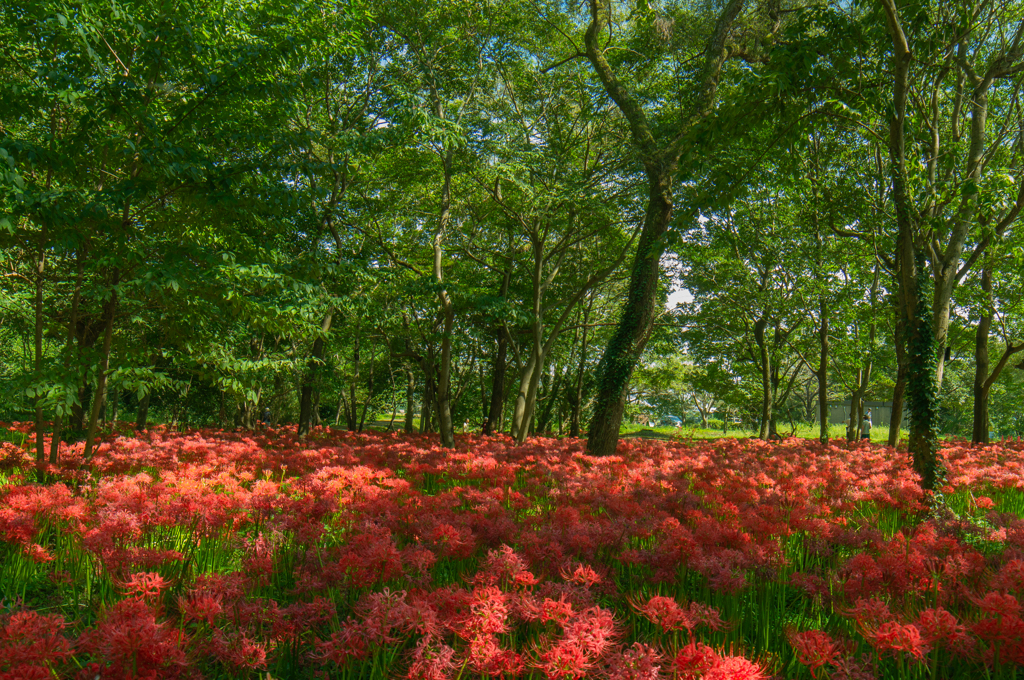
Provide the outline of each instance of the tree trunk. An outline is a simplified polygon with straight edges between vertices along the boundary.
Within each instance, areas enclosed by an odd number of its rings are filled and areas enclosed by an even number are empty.
[[[500,425],[504,403],[505,379],[507,368],[507,334],[504,328],[500,328],[497,333],[497,347],[493,363],[490,400],[487,418],[483,430],[483,434],[490,435],[497,431]]]
[[[901,25],[894,0],[883,0],[882,4],[893,45],[893,106],[890,110],[888,148],[890,156],[890,173],[898,233],[897,238],[896,267],[901,291],[902,313],[907,324],[908,366],[907,378],[910,401],[910,431],[908,447],[913,457],[914,468],[921,477],[923,489],[933,490],[941,472],[937,458],[936,422],[936,356],[933,320],[926,290],[928,281],[926,273],[922,247],[915,242],[919,216],[910,193],[906,153],[906,108],[909,89],[909,72],[913,56]]]
[[[890,422],[887,443],[890,447],[895,447],[898,443],[900,430],[903,418],[904,400],[909,366],[908,361],[906,343],[906,323],[901,304],[896,310],[894,346],[896,351],[897,375],[893,390]]]
[[[827,445],[829,441],[828,379],[829,337],[829,323],[828,308],[825,298],[821,297],[819,302],[820,308],[820,321],[819,334],[820,354],[819,367],[816,375],[818,383],[819,423],[819,440],[821,444]]]
[[[119,402],[119,391],[116,387],[110,390],[109,408],[110,410],[110,416],[109,421],[112,425],[116,425]]]
[[[76,253],[76,281],[72,300],[70,316],[67,327],[64,354],[64,369],[67,376],[71,376],[74,367],[73,350],[76,334],[81,291],[84,274],[84,255],[83,248],[79,248]],[[60,414],[55,417],[51,437],[50,464],[56,466],[59,461],[59,447],[62,436],[62,426],[68,414]]]
[[[416,385],[415,373],[407,364],[405,368],[407,378],[406,389],[406,404],[403,431],[408,434],[414,432],[415,387]]]
[[[489,408],[483,431],[484,435],[491,435],[499,428],[504,404],[505,379],[507,367],[508,332],[502,321],[496,328],[496,336],[497,348],[493,364],[493,375]],[[508,269],[504,274],[499,294],[500,298],[505,298],[509,287],[512,270]]]
[[[590,0],[591,20],[584,37],[585,54],[607,93],[629,124],[631,140],[643,163],[649,191],[643,226],[640,233],[625,300],[620,317],[596,370],[597,398],[588,433],[587,452],[591,455],[613,455],[616,449],[630,378],[648,340],[661,303],[657,294],[660,273],[660,260],[665,246],[664,237],[673,212],[672,184],[683,149],[684,130],[675,131],[668,145],[659,146],[641,103],[615,73],[607,58],[607,44],[602,37],[611,19],[612,8],[610,0]],[[744,0],[729,0],[722,9],[706,45],[696,96],[684,115],[684,128],[706,118],[713,110],[722,66],[728,54],[727,36],[744,5]]]
[[[575,382],[572,392],[571,407],[572,406],[569,437],[579,437],[581,433],[581,426],[583,394],[583,384],[588,346],[589,319],[594,303],[595,296],[592,292],[589,298],[588,303],[583,312],[583,326],[580,344],[579,361]]]
[[[989,443],[990,422],[989,417],[989,396],[991,388],[1009,362],[1011,356],[1024,350],[1024,342],[1015,345],[1008,340],[1003,354],[989,375],[989,364],[988,341],[992,318],[992,272],[990,266],[986,266],[982,273],[982,288],[986,295],[987,310],[980,318],[976,336],[976,368],[974,386],[974,397],[972,442],[985,444]]]
[[[762,390],[761,420],[759,431],[759,438],[767,441],[772,433],[773,411],[772,413],[773,400],[771,380],[771,368],[770,353],[766,342],[765,331],[767,324],[767,319],[761,318],[756,321],[754,328],[755,342],[759,350]]]
[[[99,411],[104,401],[107,375],[112,342],[112,333],[117,302],[116,287],[119,281],[119,273],[115,272],[114,276],[113,287],[110,293],[110,298],[106,305],[106,322],[104,331],[101,362],[97,378],[96,391],[94,396],[89,424],[84,447],[83,459],[87,464],[91,461],[96,433],[98,428]]]
[[[45,453],[42,396],[43,368],[43,293],[47,232],[45,224],[41,230],[36,266],[34,306],[35,321],[34,328],[34,362],[35,366],[36,394],[34,398],[35,411],[36,451],[37,474],[41,482],[44,475],[43,468],[46,460]]]
[[[136,413],[135,430],[145,430],[147,427],[148,412],[150,403],[151,393],[147,392],[139,402],[138,408]]]
[[[367,395],[364,401],[362,410],[358,426],[358,431],[363,431],[369,407],[374,395],[373,386],[374,388],[374,360],[375,358],[371,348],[371,358],[369,366],[368,387]]]
[[[314,341],[311,353],[311,357],[304,375],[300,395],[300,408],[298,430],[298,436],[301,440],[307,436],[310,428],[313,406],[313,391],[320,368],[323,364],[325,338],[331,327],[334,311],[332,310],[326,314],[322,323],[321,333]]]
[[[441,199],[441,211],[433,245],[433,270],[435,281],[439,287],[438,296],[442,317],[442,330],[440,359],[437,376],[436,395],[436,404],[441,443],[442,447],[451,448],[455,446],[451,407],[452,336],[454,321],[454,306],[447,289],[443,284],[443,242],[451,217],[452,149],[447,149],[443,158],[444,178]]]
[[[432,432],[432,418],[435,395],[433,371],[433,365],[429,358],[423,368],[425,376],[422,402],[421,406],[420,433]]]
[[[659,307],[657,287],[660,276],[660,260],[664,250],[664,236],[671,218],[673,206],[671,185],[676,163],[660,170],[652,163],[647,163],[649,194],[644,225],[640,235],[625,301],[619,321],[596,369],[597,392],[594,411],[588,431],[587,454],[598,456],[614,455],[617,446],[628,387],[634,368],[649,338]]]
[[[985,294],[985,300],[986,310],[980,317],[976,332],[975,355],[975,375],[973,389],[973,414],[972,443],[989,444],[989,398],[990,384],[988,380],[990,362],[988,348],[989,336],[992,319],[992,282],[991,271],[989,267],[985,267],[982,272],[982,289]]]

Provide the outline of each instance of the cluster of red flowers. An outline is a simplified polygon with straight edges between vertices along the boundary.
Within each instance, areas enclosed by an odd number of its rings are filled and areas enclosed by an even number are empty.
[[[772,677],[884,678],[912,664],[940,664],[948,678],[1024,663],[1024,520],[1009,510],[1021,501],[1024,444],[948,447],[947,510],[931,513],[905,453],[864,445],[726,440],[689,445],[646,441],[623,441],[616,457],[588,458],[578,440],[533,439],[518,447],[504,437],[462,436],[453,452],[427,436],[318,430],[301,442],[292,428],[245,434],[214,431],[175,433],[159,430],[103,441],[88,471],[81,469],[81,445],[61,450],[62,467],[46,469],[51,484],[31,483],[36,471],[24,449],[0,443],[0,553],[0,679],[69,676],[170,678],[260,670],[285,678],[358,667],[360,675],[432,679],[462,677],[758,679]]]

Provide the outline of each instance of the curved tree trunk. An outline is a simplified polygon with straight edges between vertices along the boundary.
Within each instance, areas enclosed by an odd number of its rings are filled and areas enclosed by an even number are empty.
[[[612,13],[611,0],[590,0],[591,22],[584,35],[585,54],[607,93],[628,123],[632,142],[643,163],[649,191],[643,226],[640,233],[626,297],[619,320],[596,370],[597,396],[588,434],[587,451],[590,455],[612,455],[616,450],[630,377],[650,335],[660,304],[657,289],[660,272],[660,259],[665,247],[664,238],[673,210],[672,184],[685,143],[684,133],[689,126],[706,118],[713,109],[722,67],[728,53],[726,45],[727,36],[746,0],[729,0],[721,10],[706,46],[695,99],[684,115],[681,129],[675,130],[667,143],[659,144],[640,102],[619,78],[606,57],[607,46],[602,37]]]
[[[589,455],[613,455],[617,445],[630,378],[650,335],[660,304],[657,289],[660,273],[660,260],[664,250],[664,236],[672,214],[672,173],[660,173],[654,167],[648,167],[649,194],[644,226],[639,239],[626,297],[619,321],[596,369],[597,393],[594,412],[588,430],[587,451]]]

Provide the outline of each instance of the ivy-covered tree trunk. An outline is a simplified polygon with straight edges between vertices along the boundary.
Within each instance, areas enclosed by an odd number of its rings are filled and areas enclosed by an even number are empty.
[[[923,489],[934,490],[943,473],[937,457],[937,412],[936,375],[937,353],[932,324],[932,313],[929,302],[929,278],[926,272],[924,258],[920,250],[915,248],[915,313],[909,324],[908,353],[909,359],[908,385],[910,418],[909,449],[913,456],[914,468],[921,476]]]
[[[618,322],[596,370],[597,396],[588,434],[587,451],[590,455],[612,455],[616,450],[628,386],[633,371],[648,340],[661,302],[657,294],[661,256],[664,250],[664,238],[673,212],[673,180],[686,143],[684,132],[711,114],[716,97],[722,67],[728,55],[727,37],[746,0],[729,0],[722,9],[704,49],[704,58],[696,88],[697,94],[685,112],[680,127],[670,133],[668,141],[659,143],[640,102],[615,72],[606,55],[608,44],[603,35],[611,19],[612,7],[610,0],[590,0],[591,21],[584,35],[585,55],[606,91],[629,125],[631,141],[643,164],[648,186],[648,200],[625,300]]]
[[[649,197],[645,220],[631,272],[625,303],[615,329],[596,370],[597,393],[587,441],[587,452],[591,455],[613,455],[617,445],[630,378],[650,335],[654,320],[660,308],[660,299],[656,293],[660,274],[660,261],[664,248],[663,238],[672,215],[672,187],[673,162],[670,172],[662,172],[651,163],[648,168]]]
[[[922,244],[917,243],[919,216],[910,193],[908,165],[906,154],[906,110],[909,91],[909,70],[913,57],[894,0],[881,0],[893,46],[893,104],[890,115],[888,144],[892,192],[898,231],[895,261],[901,294],[902,312],[906,325],[906,340],[908,351],[908,367],[907,382],[910,430],[908,447],[913,459],[913,466],[921,477],[923,489],[933,490],[942,473],[937,460],[936,421],[936,351],[930,297],[930,279],[925,268]]]

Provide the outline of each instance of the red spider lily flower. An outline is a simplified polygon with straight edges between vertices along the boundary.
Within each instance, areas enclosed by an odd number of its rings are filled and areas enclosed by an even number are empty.
[[[714,649],[700,642],[691,642],[682,648],[677,654],[673,662],[673,666],[678,675],[679,680],[700,680],[706,672],[710,671],[720,661],[720,657]]]
[[[602,675],[610,680],[660,680],[662,656],[655,648],[639,642],[635,642],[628,648],[612,654],[608,660],[608,666]]]
[[[978,509],[983,510],[987,510],[993,508],[995,505],[995,503],[990,497],[982,496],[975,499],[975,504]]]
[[[480,635],[490,635],[507,633],[509,629],[508,615],[509,611],[507,595],[495,586],[477,587],[473,592],[473,599],[470,605],[470,615],[464,623],[468,638]]]
[[[180,597],[178,601],[179,608],[186,621],[204,622],[213,627],[216,618],[225,611],[222,605],[223,595],[202,592],[194,592],[186,596]]]
[[[720,631],[725,628],[725,624],[720,617],[720,613],[718,609],[702,603],[695,602],[691,602],[688,608],[688,615],[694,627],[703,626],[715,631]]]
[[[817,671],[826,665],[834,663],[841,650],[840,645],[822,630],[811,630],[792,634],[788,636],[791,645],[798,654],[799,663],[808,667],[813,678],[817,678]]]
[[[100,677],[122,678],[154,676],[174,676],[189,663],[181,645],[186,641],[184,635],[165,622],[157,622],[155,613],[144,601],[137,599],[126,599],[117,603],[104,614],[96,628],[84,632],[77,643],[106,669]]]
[[[595,657],[603,654],[610,646],[617,636],[614,618],[610,611],[594,606],[582,612],[567,623],[564,627],[566,641],[577,645],[588,654]]]
[[[31,559],[34,563],[44,563],[52,561],[54,558],[47,549],[40,545],[35,543],[32,543],[22,548],[22,553]]]
[[[468,659],[470,666],[479,673],[488,675],[517,674],[522,671],[523,665],[522,658],[512,650],[501,648],[497,638],[493,635],[480,635],[470,640]]]
[[[954,615],[942,608],[936,609],[927,609],[920,614],[916,623],[926,644],[933,647],[941,644],[954,645],[966,635],[965,627],[958,621]]]
[[[634,609],[642,616],[661,628],[665,632],[684,630],[692,631],[694,624],[690,616],[690,612],[680,606],[674,598],[662,596],[653,596],[643,606],[633,602]]]
[[[841,614],[854,619],[855,623],[864,636],[868,637],[884,623],[891,622],[894,618],[886,603],[876,598],[870,599],[858,599],[854,607],[848,610],[840,610]]]
[[[342,625],[340,630],[333,633],[329,640],[317,642],[315,657],[322,663],[330,662],[340,666],[350,659],[362,659],[368,654],[368,647],[366,637],[358,622],[349,617]]]
[[[867,639],[880,653],[890,651],[906,653],[920,660],[930,650],[929,646],[924,640],[918,627],[913,624],[901,624],[894,621],[883,623]]]
[[[603,580],[601,576],[591,567],[587,565],[579,564],[570,572],[568,566],[563,567],[561,571],[561,577],[567,581],[589,588]]]
[[[117,584],[129,597],[137,597],[146,600],[152,599],[158,597],[162,591],[168,587],[170,583],[163,579],[159,574],[151,572],[141,572],[132,574],[126,581]]]
[[[18,611],[5,616],[0,616],[0,677],[14,678],[39,676],[50,677],[52,673],[51,664],[58,663],[70,657],[72,652],[71,643],[61,634],[66,625],[63,617],[56,615],[42,615],[32,611]]]
[[[719,658],[717,663],[702,676],[702,680],[763,680],[765,676],[759,665],[741,656],[728,656]]]
[[[267,644],[254,641],[243,634],[239,634],[228,637],[219,635],[221,631],[217,631],[219,653],[215,655],[223,662],[236,669],[265,669],[267,660]]]
[[[562,594],[557,601],[545,597],[541,607],[541,620],[544,622],[553,621],[564,626],[574,615],[572,604],[564,599],[566,595]]]
[[[406,680],[449,680],[456,666],[453,661],[455,650],[446,644],[436,642],[428,636],[423,636],[412,653],[412,662],[405,676]]]
[[[983,612],[992,616],[1015,615],[1019,615],[1021,611],[1021,606],[1017,598],[1009,594],[994,591],[987,593],[982,599],[972,599],[972,602]]]
[[[579,645],[567,640],[561,640],[540,654],[539,659],[534,665],[542,671],[548,680],[570,680],[585,677],[588,670],[593,667],[593,662],[589,655]]]

